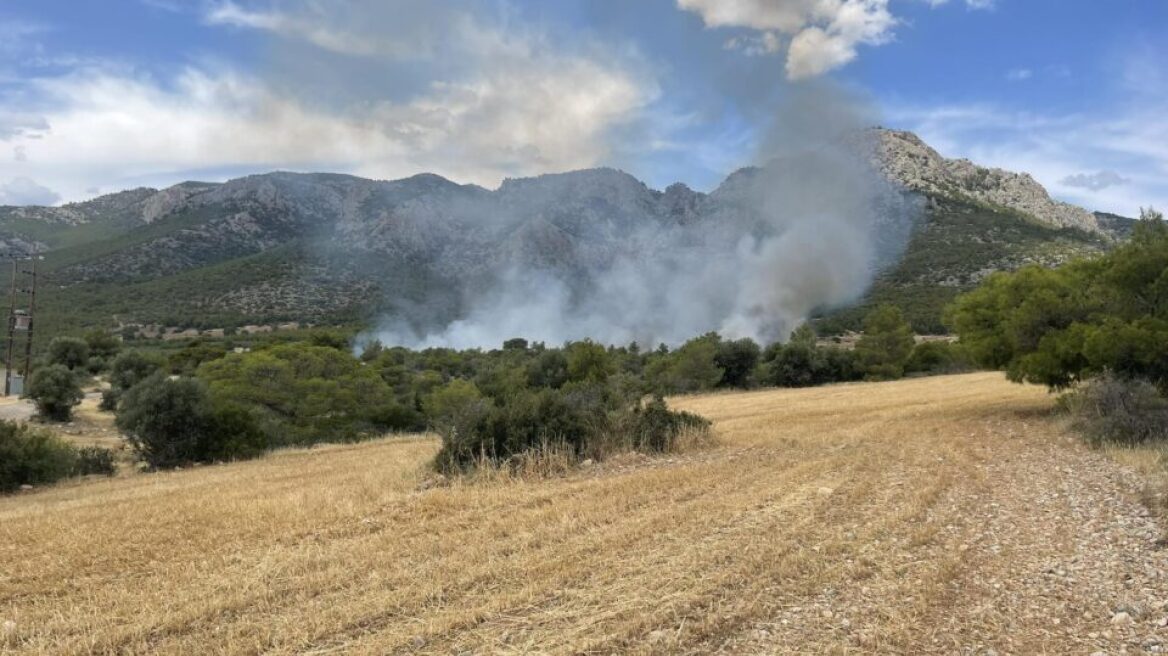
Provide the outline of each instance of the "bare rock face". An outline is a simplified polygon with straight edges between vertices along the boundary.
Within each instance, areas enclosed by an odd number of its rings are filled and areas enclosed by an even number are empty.
[[[1028,174],[978,166],[966,159],[946,159],[911,132],[877,129],[873,133],[873,163],[887,178],[912,190],[929,195],[964,197],[976,201],[1025,213],[1044,223],[1054,226],[1101,232],[1096,216],[1082,208],[1052,199],[1044,188]]]

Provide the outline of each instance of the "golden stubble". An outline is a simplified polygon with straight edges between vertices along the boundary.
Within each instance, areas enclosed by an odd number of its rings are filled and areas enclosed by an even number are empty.
[[[1053,401],[1042,389],[1008,384],[996,373],[888,382],[673,398],[672,405],[713,419],[717,445],[654,458],[620,457],[553,478],[512,477],[454,482],[423,490],[437,441],[425,436],[276,453],[259,461],[77,482],[0,501],[0,652],[165,654],[420,653],[950,653],[1008,631],[1007,651],[1061,653],[1082,647],[1011,619],[985,582],[1010,569],[1009,555],[980,548],[988,523],[976,511],[1009,492],[1011,470],[989,465],[1079,449],[1047,415]],[[1062,549],[1073,526],[1058,523],[1033,536],[1053,552]]]

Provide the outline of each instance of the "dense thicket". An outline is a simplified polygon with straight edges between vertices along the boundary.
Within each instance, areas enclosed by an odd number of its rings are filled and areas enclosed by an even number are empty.
[[[985,366],[1004,369],[1011,380],[1044,384],[1053,390],[1076,388],[1061,399],[1076,425],[1091,443],[1110,441],[1128,444],[1168,438],[1168,277],[1168,227],[1157,212],[1144,210],[1129,242],[1096,259],[1075,261],[1054,270],[1035,267],[992,275],[980,288],[957,299],[947,316],[971,357]]]
[[[1099,258],[1075,261],[1054,270],[1031,266],[1013,273],[993,273],[980,288],[957,299],[947,318],[970,355],[985,367],[1004,369],[1011,380],[1039,383],[1059,390],[1108,371],[1121,378],[1148,380],[1162,392],[1168,391],[1168,227],[1157,213],[1145,211],[1129,242]]]

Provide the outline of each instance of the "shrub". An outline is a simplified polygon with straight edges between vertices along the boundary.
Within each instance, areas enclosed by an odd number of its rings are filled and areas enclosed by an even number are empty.
[[[129,350],[118,354],[111,363],[110,370],[110,382],[113,389],[123,391],[130,389],[162,368],[161,359],[150,357],[137,350]]]
[[[225,345],[220,343],[206,343],[200,340],[196,339],[178,351],[170,355],[167,361],[167,365],[171,373],[177,375],[193,375],[197,368],[203,363],[226,357],[228,351]]]
[[[95,329],[86,333],[84,339],[88,347],[88,352],[91,357],[101,358],[104,361],[109,361],[118,354],[121,348],[121,340],[113,334],[107,331],[99,329]]]
[[[900,378],[914,346],[913,334],[900,309],[891,305],[881,305],[868,314],[864,321],[864,334],[855,346],[856,355],[865,368],[868,379],[883,380]]]
[[[573,460],[603,457],[609,453],[626,450],[656,452],[672,450],[687,431],[704,434],[710,424],[696,415],[669,411],[660,397],[642,407],[639,403],[623,409],[613,409],[620,396],[601,384],[571,384],[562,390],[525,390],[491,404],[466,393],[459,396],[459,422],[448,421],[435,427],[442,439],[442,447],[435,460],[436,468],[446,473],[468,471],[483,462],[500,463],[522,463],[550,451]]]
[[[67,367],[61,364],[55,364],[35,370],[31,377],[25,395],[34,401],[39,413],[43,418],[60,421],[68,421],[72,415],[72,409],[81,402],[83,395],[75,376]]]
[[[104,357],[95,356],[91,356],[86,363],[85,368],[87,372],[93,375],[99,374],[107,368],[108,364]]]
[[[1120,378],[1110,373],[1105,373],[1060,398],[1060,403],[1071,414],[1073,425],[1091,444],[1114,443],[1130,445],[1168,438],[1168,402],[1151,383],[1145,380]]]
[[[114,388],[102,390],[101,399],[98,406],[99,410],[109,412],[116,412],[122,391]]]
[[[398,416],[392,410],[402,404],[394,397],[394,392],[374,367],[365,366],[347,350],[298,343],[278,345],[267,349],[237,354],[203,363],[197,371],[197,377],[208,385],[213,399],[218,403],[236,403],[250,410],[273,444],[308,444],[324,441],[350,441],[389,430],[408,427],[380,424],[382,419]]]
[[[88,362],[90,354],[89,345],[85,340],[73,337],[56,337],[50,343],[48,350],[48,363],[55,365],[61,365],[71,370],[84,366]]]
[[[171,379],[158,372],[125,392],[120,404],[116,422],[138,456],[153,468],[169,468],[195,462],[211,462],[244,459],[260,455],[269,446],[266,437],[250,414],[239,406],[227,404],[215,406],[205,384],[192,378]]]
[[[716,335],[706,335],[688,341],[678,349],[670,353],[657,355],[647,369],[647,376],[651,379],[654,389],[662,394],[696,392],[712,389],[722,380],[725,371],[717,364],[718,346]]]
[[[857,380],[863,376],[862,368],[857,361],[856,353],[837,347],[821,347],[805,340],[794,340],[787,345],[775,344],[768,348],[764,358],[763,377],[764,382],[781,387],[804,387],[821,385],[836,382],[845,382]]]
[[[77,459],[72,474],[77,476],[94,475],[100,475],[113,476],[117,470],[113,451],[103,447],[90,446],[77,449]]]
[[[617,424],[617,433],[626,439],[633,450],[644,452],[666,452],[675,450],[679,445],[679,441],[687,432],[694,436],[703,437],[707,435],[711,425],[708,419],[692,413],[669,410],[663,399],[659,396],[644,405],[638,404],[632,407]]]
[[[51,483],[68,476],[76,470],[78,459],[78,453],[69,443],[45,430],[6,420],[0,420],[0,492],[9,492],[17,490],[23,485],[41,485]]]
[[[714,358],[715,365],[723,370],[719,385],[725,387],[745,388],[751,386],[753,382],[753,376],[759,360],[761,352],[760,347],[752,340],[747,338],[730,341],[721,341],[717,346],[717,351]]]
[[[943,374],[970,371],[973,367],[961,346],[947,341],[926,341],[916,345],[904,368],[905,374]]]

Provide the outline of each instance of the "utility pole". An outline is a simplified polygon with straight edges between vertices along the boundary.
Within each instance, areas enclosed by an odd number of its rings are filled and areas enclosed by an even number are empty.
[[[22,394],[30,370],[33,338],[33,317],[36,301],[37,281],[36,262],[41,256],[21,254],[7,254],[3,259],[10,259],[12,263],[8,325],[8,337],[5,350],[5,369],[4,396]],[[19,374],[14,373],[14,361],[17,356],[17,343],[21,338],[24,342],[24,358]]]

